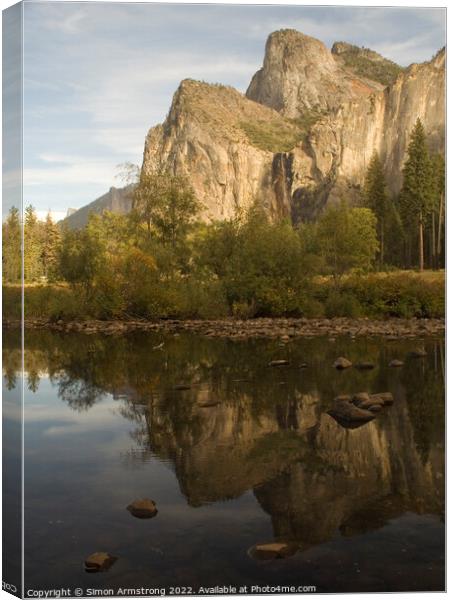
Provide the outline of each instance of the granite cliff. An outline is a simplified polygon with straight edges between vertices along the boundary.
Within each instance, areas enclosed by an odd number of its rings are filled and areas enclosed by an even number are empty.
[[[77,210],[70,209],[66,218],[61,222],[71,229],[77,229],[83,227],[88,222],[89,214],[100,214],[105,211],[109,211],[120,214],[126,214],[131,210],[132,202],[132,198],[131,194],[132,188],[130,185],[123,188],[110,187],[109,191],[87,205]]]
[[[290,216],[294,219],[313,219],[326,204],[344,198],[352,203],[357,200],[371,154],[376,150],[382,159],[391,193],[397,193],[401,184],[401,171],[411,130],[418,117],[423,121],[433,151],[443,151],[445,134],[445,53],[444,48],[430,61],[403,69],[372,51],[338,41],[330,52],[322,42],[294,30],[282,30],[271,34],[267,41],[263,66],[253,77],[245,96],[229,87],[184,80],[176,91],[168,116],[163,124],[153,127],[146,137],[143,162],[144,171],[161,165],[173,172],[188,175],[202,205],[205,220],[227,218],[256,201],[260,202],[273,217]]]

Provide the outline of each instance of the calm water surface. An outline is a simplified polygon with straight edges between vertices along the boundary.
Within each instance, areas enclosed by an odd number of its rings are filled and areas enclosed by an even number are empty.
[[[25,486],[25,576],[27,589],[148,587],[236,585],[316,585],[318,592],[444,590],[444,364],[443,339],[387,341],[380,339],[304,339],[281,346],[278,341],[259,340],[235,342],[185,335],[135,334],[124,337],[88,336],[31,331],[26,333]],[[345,429],[326,413],[337,393],[392,391],[396,402],[370,423],[356,429]],[[20,354],[14,334],[4,333],[4,396],[6,403],[19,384]],[[292,541],[300,547],[296,554],[283,560],[257,561],[249,551],[255,544],[275,540]],[[94,551],[106,551],[120,558],[108,572],[84,573],[83,559]],[[154,498],[159,510],[156,519],[135,520],[125,507],[137,497]],[[330,364],[339,356],[375,362],[376,369],[336,372]],[[405,358],[410,350],[423,344],[429,353],[425,359],[407,359],[401,370],[386,367],[391,358]],[[292,366],[278,369],[266,366],[274,358],[289,358]],[[187,390],[174,390],[180,383],[192,386]]]

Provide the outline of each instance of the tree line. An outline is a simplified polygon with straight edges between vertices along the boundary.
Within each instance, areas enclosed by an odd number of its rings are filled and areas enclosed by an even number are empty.
[[[25,208],[23,233],[24,255],[23,274],[25,282],[48,281],[54,281],[60,278],[60,264],[59,260],[61,248],[62,236],[61,228],[53,220],[49,212],[44,222],[38,220],[35,209],[30,205]],[[22,230],[19,211],[16,207],[12,207],[5,222],[2,226],[2,252],[3,282],[16,283],[21,280],[22,266],[21,250],[22,240]]]
[[[86,305],[86,310],[101,317],[137,316],[158,317],[201,314],[205,316],[230,315],[249,317],[264,315],[303,315],[319,312],[318,302],[310,292],[316,275],[330,276],[333,283],[330,298],[326,299],[326,312],[339,312],[337,290],[345,274],[397,267],[413,267],[416,251],[421,271],[425,263],[434,268],[444,265],[444,160],[438,155],[430,156],[422,124],[418,121],[413,131],[403,172],[403,185],[398,198],[389,199],[380,158],[375,153],[369,164],[361,205],[352,207],[344,201],[327,207],[315,223],[303,223],[295,227],[288,221],[271,222],[257,203],[230,220],[206,224],[197,218],[202,208],[188,180],[160,169],[139,175],[132,193],[132,211],[125,216],[106,212],[101,215],[91,214],[85,228],[73,230],[55,224],[49,214],[44,222],[38,221],[33,207],[27,207],[24,219],[24,282],[65,282],[74,290],[77,301]],[[20,282],[20,260],[21,226],[17,209],[12,209],[3,225],[3,279],[10,283]]]
[[[368,167],[364,188],[363,201],[377,216],[377,233],[379,245],[378,255],[380,268],[387,264],[395,265],[403,268],[418,267],[421,272],[425,265],[432,269],[445,267],[445,163],[443,154],[429,152],[427,139],[423,125],[419,118],[411,133],[407,158],[402,169],[403,183],[399,195],[391,199],[388,194],[382,163],[377,153],[373,154]]]

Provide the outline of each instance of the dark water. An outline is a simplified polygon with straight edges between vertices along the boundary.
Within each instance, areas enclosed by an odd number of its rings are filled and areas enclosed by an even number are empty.
[[[444,590],[444,364],[443,339],[391,341],[376,339],[306,339],[280,346],[277,340],[236,342],[185,335],[134,334],[123,338],[30,332],[26,334],[25,489],[25,589],[88,588],[105,589],[184,586],[210,586],[297,585],[315,585],[320,592]],[[391,391],[396,401],[372,422],[353,430],[342,428],[326,411],[337,393]],[[19,381],[20,355],[14,336],[6,331],[4,338],[4,392],[6,401]],[[285,559],[258,562],[248,551],[257,543],[277,540],[296,542],[299,552]],[[84,573],[83,559],[94,551],[105,551],[120,557],[108,572]],[[160,512],[151,520],[134,519],[124,507],[138,497],[154,498]],[[372,371],[335,371],[330,364],[341,354],[355,360],[371,360],[377,365]],[[422,343],[429,354],[425,359],[407,359],[401,370],[386,367],[391,358],[402,358]],[[290,358],[292,367],[276,369],[266,365],[273,358]],[[177,384],[190,384],[190,390],[174,390]]]

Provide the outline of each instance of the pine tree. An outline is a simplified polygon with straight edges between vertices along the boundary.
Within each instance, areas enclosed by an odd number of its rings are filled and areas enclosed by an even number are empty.
[[[379,251],[380,267],[383,265],[385,253],[385,231],[389,222],[390,212],[390,205],[388,196],[386,190],[385,178],[382,164],[376,151],[372,155],[368,168],[364,188],[364,198],[366,207],[371,209],[377,217],[377,230],[379,246]]]
[[[61,235],[60,230],[57,224],[55,224],[49,212],[48,214],[42,228],[41,261],[42,261],[43,273],[47,279],[54,279],[57,273],[58,257],[58,253],[61,240]]]
[[[422,271],[424,267],[424,228],[432,209],[433,199],[433,188],[432,165],[427,146],[424,128],[419,117],[411,133],[408,149],[408,156],[403,168],[403,183],[400,195],[400,202],[403,222],[408,236],[416,227],[418,238],[419,260],[419,270]]]
[[[24,278],[26,282],[36,281],[42,274],[41,251],[40,226],[33,206],[29,205],[25,210],[24,237]]]
[[[21,277],[22,264],[21,247],[21,228],[19,214],[19,210],[15,207],[11,207],[7,218],[2,228],[2,249],[3,271],[3,281],[11,283],[20,281]]]

